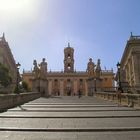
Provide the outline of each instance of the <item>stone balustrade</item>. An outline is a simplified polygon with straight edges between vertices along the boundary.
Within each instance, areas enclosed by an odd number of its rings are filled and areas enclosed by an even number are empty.
[[[41,97],[41,93],[30,92],[28,93],[12,94],[0,94],[0,110],[1,112],[7,110],[7,109],[15,107],[23,104],[38,98]]]
[[[116,101],[122,104],[124,104],[131,107],[137,107],[135,106],[140,107],[140,94],[136,94],[126,93],[121,93],[120,95],[116,92],[97,92],[96,94],[96,98],[97,97],[105,99],[112,101]],[[119,95],[119,99],[118,97]]]

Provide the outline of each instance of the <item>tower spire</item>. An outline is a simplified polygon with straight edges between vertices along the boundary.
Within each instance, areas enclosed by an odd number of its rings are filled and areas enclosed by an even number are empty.
[[[70,47],[70,43],[68,41],[68,47]]]
[[[2,41],[6,42],[4,41],[6,41],[5,38],[5,33],[3,31]]]
[[[133,34],[131,31],[131,36],[132,38]]]
[[[67,46],[64,50],[64,72],[74,72],[74,50],[71,46],[70,48],[70,44],[68,41],[68,48]]]

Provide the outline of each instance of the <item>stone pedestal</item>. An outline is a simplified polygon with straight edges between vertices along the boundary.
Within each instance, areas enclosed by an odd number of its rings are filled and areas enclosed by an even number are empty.
[[[33,86],[32,87],[32,91],[36,92],[40,92],[40,80],[38,79],[34,79],[32,80]]]
[[[41,79],[40,82],[40,92],[41,92],[43,96],[48,96],[48,88],[46,87],[48,87],[47,83],[48,83],[46,79]]]
[[[97,91],[101,91],[102,80],[100,78],[96,78],[92,77],[93,78],[88,78],[87,82],[88,84],[88,96],[93,96]]]
[[[33,82],[33,91],[35,92],[39,92],[43,95],[41,96],[48,96],[48,83],[46,79],[34,79]]]
[[[94,90],[94,78],[88,78],[87,82],[88,84],[88,96],[93,96]]]

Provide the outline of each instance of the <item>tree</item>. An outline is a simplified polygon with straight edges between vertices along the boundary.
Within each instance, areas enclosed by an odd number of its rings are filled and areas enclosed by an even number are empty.
[[[24,81],[22,81],[22,88],[25,89],[23,90],[28,92],[29,90],[30,92],[28,84]]]
[[[25,81],[24,81],[20,82],[20,83],[17,88],[17,85],[14,90],[14,93],[18,93],[27,92],[31,91],[28,85]]]
[[[4,65],[0,63],[0,84],[5,87],[9,86],[12,82],[12,79],[9,73],[9,72],[8,68],[4,66]]]

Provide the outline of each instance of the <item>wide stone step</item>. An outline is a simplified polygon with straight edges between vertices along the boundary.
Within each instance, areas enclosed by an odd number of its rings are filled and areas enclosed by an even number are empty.
[[[44,118],[48,119],[46,118],[50,119],[49,118],[55,119],[64,118],[62,119],[69,118],[75,118],[73,119],[78,118],[86,118],[84,119],[88,118],[86,119],[91,118],[139,118],[140,116],[140,115],[128,115],[130,116],[126,115],[121,115],[123,116],[119,115],[115,116],[117,115],[110,116],[108,115],[104,116],[106,115],[102,116],[96,116],[98,115],[94,116],[85,116],[87,115],[83,116],[56,116],[58,115],[54,116],[40,116],[42,115],[38,116],[33,116],[29,115],[31,116],[27,115],[29,116],[25,115],[27,116],[19,115],[3,115],[1,116],[0,117],[1,118],[38,118],[36,119],[41,118],[39,119]]]
[[[55,128],[91,128],[99,128],[104,127],[108,128],[117,127],[140,127],[140,121],[139,117],[135,117],[137,118],[0,118],[0,122],[1,126],[0,127],[15,127],[15,126],[19,128]]]
[[[115,117],[122,116],[126,117],[129,116],[140,116],[140,111],[137,110],[133,111],[135,110],[131,110],[127,111],[105,111],[87,112],[89,113],[85,112],[60,112],[62,111],[58,112],[40,112],[42,113],[34,112],[18,111],[11,111],[5,112],[0,114],[0,116],[22,116],[27,117],[25,116],[29,117],[27,116],[31,117],[30,116],[34,117],[32,116],[39,117],[56,117],[54,116],[59,117],[70,117],[68,116],[75,117],[79,116],[82,117],[88,117],[86,116],[90,117],[111,116],[117,116]]]
[[[115,127],[109,128],[105,127],[97,128],[24,128],[8,127],[0,127],[0,131],[20,131],[35,132],[109,132],[107,131],[112,132],[116,131],[114,132],[121,131],[139,131],[140,133],[140,127]]]
[[[140,140],[140,110],[135,109],[122,106],[118,106],[118,105],[110,102],[99,100],[93,97],[84,97],[80,98],[74,97],[64,97],[60,98],[56,97],[57,98],[41,98],[18,107],[11,109],[6,112],[0,114],[0,139],[5,140],[114,140]]]
[[[97,107],[115,107],[118,105],[93,105],[91,104],[92,105],[88,105],[82,104],[83,105],[76,104],[78,105],[74,104],[76,105],[69,105],[65,104],[61,105],[56,105],[52,104],[54,105],[25,105],[22,107],[29,108],[84,108]]]

